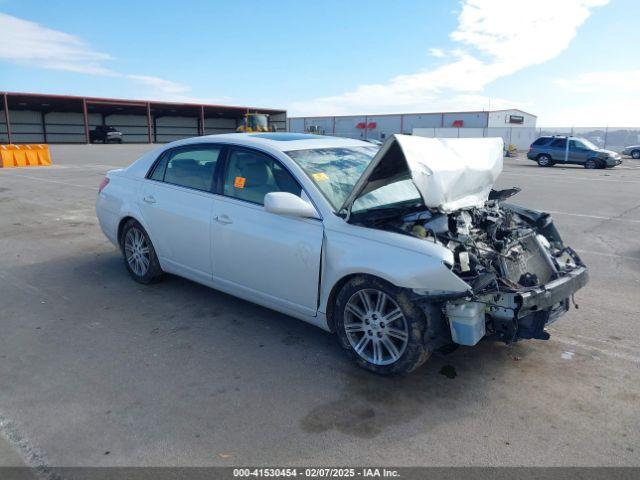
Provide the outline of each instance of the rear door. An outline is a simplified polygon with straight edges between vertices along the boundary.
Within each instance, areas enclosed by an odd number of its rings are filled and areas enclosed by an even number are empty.
[[[305,314],[315,315],[317,308],[323,229],[321,220],[290,217],[266,212],[263,206],[265,194],[275,191],[285,191],[307,198],[296,180],[277,159],[253,149],[232,147],[229,151],[219,187],[220,195],[216,196],[212,225],[214,281],[231,293],[270,303]]]
[[[198,281],[210,282],[212,273],[210,225],[214,200],[212,191],[215,172],[223,147],[218,145],[180,147],[170,150],[161,157],[144,183],[140,191],[139,204],[151,238],[163,267],[170,271]]]
[[[567,138],[555,138],[550,144],[548,148],[553,160],[557,162],[565,163],[567,156]]]

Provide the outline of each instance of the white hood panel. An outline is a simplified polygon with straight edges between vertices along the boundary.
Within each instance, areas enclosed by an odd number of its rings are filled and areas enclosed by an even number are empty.
[[[392,135],[385,143],[366,168],[340,210],[351,208],[357,198],[367,193],[410,176],[427,207],[445,212],[451,212],[462,208],[477,207],[484,205],[495,182],[502,170],[503,162],[503,138],[431,138],[403,135]]]
[[[503,166],[503,138],[431,138],[403,135],[394,135],[394,139],[400,146],[411,173],[412,178],[427,207],[449,212],[462,208],[482,206],[487,200],[492,187],[500,174]],[[382,148],[388,147],[391,140]]]

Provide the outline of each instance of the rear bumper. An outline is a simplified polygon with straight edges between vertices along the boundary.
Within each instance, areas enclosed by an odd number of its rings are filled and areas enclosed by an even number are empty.
[[[579,266],[561,278],[552,281],[547,284],[519,294],[520,300],[520,306],[519,315],[522,316],[534,311],[540,311],[554,306],[568,298],[578,290],[586,285],[588,281],[588,269],[584,266]]]

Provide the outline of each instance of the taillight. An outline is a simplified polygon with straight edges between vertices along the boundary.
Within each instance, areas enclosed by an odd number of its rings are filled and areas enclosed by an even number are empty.
[[[108,179],[110,178],[106,177],[100,182],[98,193],[101,193],[104,188],[108,185],[110,180]]]

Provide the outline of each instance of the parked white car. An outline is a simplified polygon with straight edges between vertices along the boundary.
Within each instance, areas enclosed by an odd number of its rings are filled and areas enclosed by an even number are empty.
[[[492,186],[502,169],[502,139],[439,139],[394,135],[380,148],[359,140],[302,134],[266,133],[206,136],[170,143],[143,156],[127,168],[109,171],[99,188],[97,214],[104,234],[123,252],[126,267],[136,282],[150,283],[167,271],[298,318],[336,333],[341,344],[360,365],[379,374],[408,373],[424,362],[431,352],[460,344],[471,345],[490,335],[510,343],[521,338],[549,338],[543,328],[569,309],[569,297],[587,282],[587,269],[573,250],[564,246],[549,215],[503,203],[516,189],[494,192]]]

